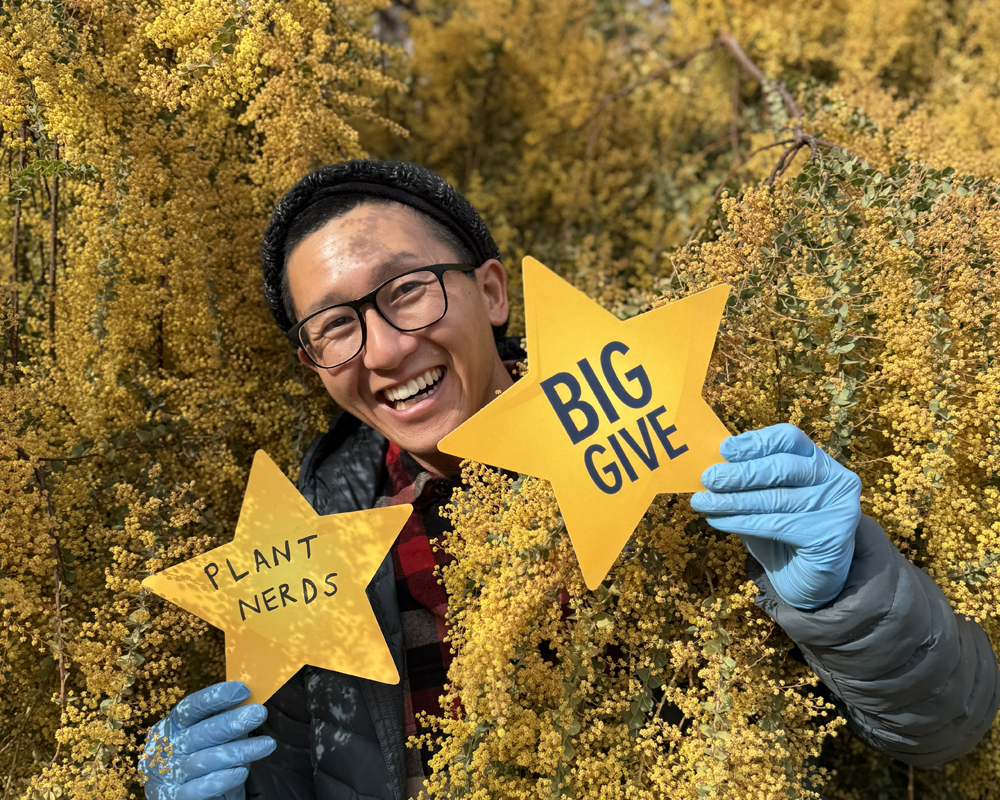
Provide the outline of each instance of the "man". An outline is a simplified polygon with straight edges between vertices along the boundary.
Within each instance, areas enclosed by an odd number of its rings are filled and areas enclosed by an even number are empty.
[[[356,160],[316,171],[305,178],[277,205],[262,250],[265,296],[276,320],[343,411],[308,450],[298,486],[318,513],[327,514],[413,501],[415,511],[367,590],[403,680],[395,687],[306,666],[263,706],[231,708],[249,695],[240,682],[218,684],[187,697],[151,731],[147,751],[173,743],[164,773],[150,769],[146,792],[149,798],[316,798],[323,800],[415,797],[427,764],[403,745],[418,710],[432,710],[447,675],[448,653],[442,642],[446,598],[432,578],[435,557],[426,541],[442,532],[437,508],[449,498],[460,463],[437,450],[437,442],[514,381],[504,361],[522,354],[503,336],[508,314],[505,272],[487,228],[466,200],[439,177],[413,164]],[[728,463],[709,468],[692,503],[718,529],[739,534],[750,551],[749,569],[761,592],[756,602],[783,627],[836,698],[856,734],[872,746],[917,767],[935,766],[969,751],[988,729],[998,709],[998,667],[982,628],[954,613],[935,583],[905,560],[860,508],[860,481],[788,424],[727,439],[720,448]]]

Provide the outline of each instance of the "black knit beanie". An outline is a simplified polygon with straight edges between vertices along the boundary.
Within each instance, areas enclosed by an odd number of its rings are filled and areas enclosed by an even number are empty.
[[[482,219],[465,197],[439,176],[425,168],[410,162],[372,160],[353,160],[317,169],[300,180],[277,204],[265,233],[261,254],[264,296],[274,318],[282,331],[288,331],[294,324],[283,304],[282,289],[286,238],[295,218],[318,200],[340,194],[361,194],[395,201],[411,207],[432,218],[453,233],[470,250],[478,265],[492,258],[499,259],[499,250]]]

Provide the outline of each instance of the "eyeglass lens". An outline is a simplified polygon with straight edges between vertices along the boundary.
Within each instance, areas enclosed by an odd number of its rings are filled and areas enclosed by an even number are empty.
[[[418,330],[437,322],[445,313],[446,301],[442,283],[434,272],[422,271],[406,274],[384,285],[375,296],[375,304],[392,326],[402,331]],[[299,334],[303,347],[315,363],[326,368],[336,366],[354,357],[362,348],[364,341],[363,328],[357,312],[348,306],[338,306],[323,311],[307,320]]]

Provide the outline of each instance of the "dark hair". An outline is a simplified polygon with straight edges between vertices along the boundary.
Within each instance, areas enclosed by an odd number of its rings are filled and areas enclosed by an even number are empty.
[[[318,169],[304,177],[276,205],[264,237],[261,253],[264,296],[273,317],[283,331],[288,331],[295,323],[295,315],[287,292],[286,257],[303,238],[330,220],[363,203],[397,202],[412,208],[426,218],[428,228],[437,239],[452,247],[458,260],[478,264],[500,257],[499,250],[481,218],[466,198],[439,176],[424,167],[408,162],[369,160],[354,160]],[[507,322],[492,329],[499,348],[504,339]]]
[[[359,192],[353,192],[322,197],[299,213],[291,222],[286,233],[284,243],[281,296],[285,312],[290,319],[295,319],[295,311],[289,288],[287,266],[288,260],[297,245],[310,235],[324,227],[330,221],[345,215],[357,207],[364,205],[403,205],[386,197],[365,195]],[[418,217],[428,233],[437,241],[452,249],[456,263],[474,263],[475,257],[466,245],[451,231],[429,216],[408,206],[402,206],[410,209]],[[475,281],[475,273],[469,272],[469,276]]]

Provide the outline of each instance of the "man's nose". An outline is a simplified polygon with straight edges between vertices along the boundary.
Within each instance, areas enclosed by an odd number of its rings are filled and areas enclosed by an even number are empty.
[[[374,307],[370,306],[363,310],[366,332],[366,341],[363,356],[363,361],[366,368],[372,370],[386,370],[395,368],[409,355],[414,352],[418,344],[416,338],[408,333],[400,331],[391,326],[378,312]]]

